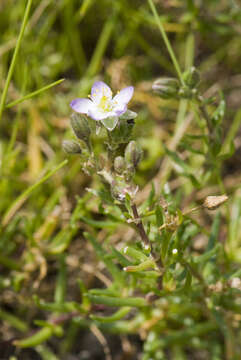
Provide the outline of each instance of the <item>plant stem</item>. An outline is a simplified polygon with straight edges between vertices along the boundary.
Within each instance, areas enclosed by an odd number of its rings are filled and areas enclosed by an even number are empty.
[[[0,120],[1,122],[2,115],[4,108],[7,94],[10,83],[13,73],[16,62],[17,56],[19,51],[23,36],[27,23],[31,7],[32,1],[33,0],[28,0],[24,15],[23,21],[21,27],[19,35],[13,55],[11,63],[9,68],[7,77],[3,91],[0,104]]]
[[[155,6],[153,2],[153,0],[148,0],[149,4],[155,18],[155,19],[160,31],[166,46],[172,61],[175,68],[180,81],[183,86],[184,84],[184,83],[181,70],[178,62],[173,50],[170,42],[167,36],[161,21],[159,17]]]
[[[96,75],[100,68],[102,58],[109,42],[113,30],[115,26],[115,17],[111,16],[106,22],[101,33],[97,44],[91,59],[88,67],[86,71],[86,76],[87,78],[91,78]]]
[[[25,201],[30,194],[39,186],[47,180],[59,170],[64,166],[66,165],[68,161],[64,160],[52,170],[50,171],[38,181],[25,190],[24,192],[20,194],[10,206],[5,213],[2,220],[2,226],[5,227],[16,212],[21,206]]]
[[[133,213],[134,218],[136,221],[136,226],[139,233],[143,242],[145,248],[148,249],[152,249],[152,247],[149,239],[145,231],[142,221],[139,216],[136,204],[135,203],[131,205]]]
[[[159,290],[161,290],[163,286],[163,265],[161,257],[159,255],[159,258],[157,259],[151,243],[147,235],[145,230],[141,219],[139,216],[136,204],[134,202],[131,207],[132,207],[133,214],[134,218],[136,221],[136,227],[140,235],[146,249],[150,249],[151,255],[157,267],[161,273],[161,274],[158,280],[158,286]]]
[[[201,274],[189,263],[184,260],[182,260],[182,264],[189,270],[193,277],[195,277],[199,282],[202,287],[204,295],[207,296],[209,294],[209,290]],[[206,307],[206,302],[205,305]]]
[[[66,79],[59,79],[61,80],[57,80],[57,81],[43,87],[20,98],[9,103],[4,107],[9,108],[18,104],[28,99],[32,98],[37,95],[38,95],[43,92],[63,82]]]
[[[65,296],[66,292],[67,279],[66,268],[66,263],[65,261],[66,255],[63,253],[59,255],[59,268],[58,275],[56,283],[55,294],[55,303],[60,304],[64,303]]]
[[[205,106],[203,102],[203,99],[200,95],[197,99],[198,103],[198,107],[201,114],[205,120],[207,125],[209,134],[212,139],[212,137],[213,129],[209,115]]]

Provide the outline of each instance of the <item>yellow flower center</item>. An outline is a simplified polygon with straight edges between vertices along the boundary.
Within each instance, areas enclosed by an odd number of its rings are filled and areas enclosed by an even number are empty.
[[[111,111],[113,109],[113,105],[112,103],[107,96],[103,95],[98,106],[99,106],[99,107],[102,111],[107,112]]]

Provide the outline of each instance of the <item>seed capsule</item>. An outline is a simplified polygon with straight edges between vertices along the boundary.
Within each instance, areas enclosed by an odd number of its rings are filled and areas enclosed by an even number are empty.
[[[178,92],[180,87],[179,81],[175,78],[170,78],[166,77],[168,78],[160,78],[155,81],[152,86],[152,88],[160,97],[164,99],[175,98],[178,96]]]
[[[128,167],[132,167],[135,169],[136,169],[141,159],[142,155],[142,150],[139,146],[135,141],[131,141],[127,146],[125,150],[125,160],[127,164]]]
[[[62,144],[62,146],[65,152],[69,154],[80,154],[82,151],[79,144],[77,142],[70,140],[64,140]]]
[[[83,141],[89,146],[89,140],[91,132],[88,122],[87,118],[83,115],[77,114],[76,113],[71,116],[71,125],[74,132],[77,138]]]
[[[123,157],[121,156],[119,156],[115,158],[114,163],[114,167],[115,171],[119,174],[122,174],[125,169],[125,161]]]
[[[203,206],[208,209],[210,210],[214,210],[220,206],[226,201],[228,200],[228,196],[226,195],[223,195],[219,196],[208,196],[204,201]]]

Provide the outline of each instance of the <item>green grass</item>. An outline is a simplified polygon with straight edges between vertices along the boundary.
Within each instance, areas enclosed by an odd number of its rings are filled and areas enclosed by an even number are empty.
[[[120,354],[127,359],[127,348],[132,352],[131,359],[188,359],[239,360],[241,338],[240,315],[240,285],[241,241],[240,104],[241,40],[240,36],[241,10],[239,1],[217,0],[202,2],[188,0],[184,1],[94,0],[25,1],[3,0],[0,5],[0,228],[0,350],[5,359],[66,359],[70,356],[84,358],[84,349],[90,352],[90,358],[117,359]],[[144,155],[134,179],[140,187],[137,198],[138,210],[151,243],[162,256],[165,269],[162,288],[157,286],[160,268],[148,267],[150,255],[141,248],[140,238],[132,218],[131,205],[127,200],[125,211],[114,203],[96,175],[86,176],[79,157],[65,155],[61,142],[74,136],[70,128],[70,101],[78,97],[86,97],[97,78],[107,82],[115,92],[128,85],[135,85],[135,94],[129,108],[138,113],[132,136],[142,145]],[[194,64],[201,74],[200,92],[207,98],[215,98],[209,104],[188,99],[162,99],[151,92],[152,82],[159,77],[177,77],[184,85],[188,69]],[[185,212],[201,204],[207,195],[229,195],[229,201],[213,212],[202,209],[185,216]],[[92,142],[97,159],[105,158],[106,133],[101,131],[100,136],[92,134]],[[180,223],[175,233],[164,227],[167,220],[161,196],[168,204],[169,215],[178,214]],[[116,351],[116,341],[123,346]],[[223,95],[226,103],[226,110],[221,100]],[[157,230],[164,224],[163,233]],[[176,258],[173,249],[179,250]]]

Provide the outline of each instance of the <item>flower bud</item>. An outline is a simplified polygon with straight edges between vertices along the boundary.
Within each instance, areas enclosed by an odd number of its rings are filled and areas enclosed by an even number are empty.
[[[228,200],[228,196],[226,195],[223,195],[219,196],[208,196],[205,200],[203,204],[203,206],[209,210],[214,210],[220,206],[226,201]]]
[[[62,144],[62,146],[65,152],[69,154],[80,154],[82,151],[79,144],[77,142],[70,140],[64,140]]]
[[[136,169],[141,159],[142,155],[142,150],[138,144],[134,141],[131,141],[127,146],[125,150],[125,160],[129,168],[130,167]]]
[[[160,97],[164,99],[175,98],[177,97],[179,88],[180,86],[179,81],[175,78],[159,78],[153,83],[152,88]]]
[[[198,86],[200,82],[200,74],[198,70],[194,67],[191,67],[186,73],[185,71],[184,78],[185,84],[190,88],[194,88]]]
[[[78,114],[74,113],[71,117],[71,125],[74,132],[77,138],[85,142],[89,148],[89,140],[91,132],[88,122],[87,118],[83,115]]]
[[[114,163],[114,167],[115,171],[119,174],[122,174],[125,169],[125,161],[123,157],[121,156],[119,156],[115,158]]]

